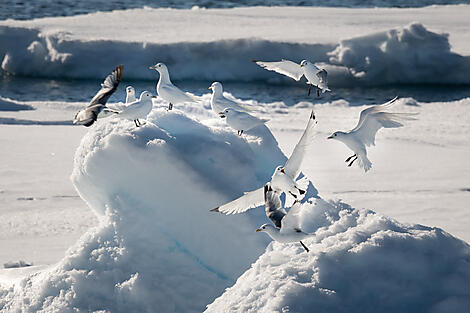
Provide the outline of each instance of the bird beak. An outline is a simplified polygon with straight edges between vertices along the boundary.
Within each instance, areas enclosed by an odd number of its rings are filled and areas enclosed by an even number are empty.
[[[213,89],[212,88],[212,86],[208,87],[209,90]]]
[[[333,139],[333,136],[331,134],[328,138],[327,136],[327,139]]]
[[[259,228],[254,231],[256,232],[261,232],[263,230]]]
[[[285,169],[283,168],[282,167],[280,171],[285,174]]]
[[[220,112],[218,113],[220,118],[225,118],[225,114],[224,116],[223,112]]]
[[[150,66],[149,69],[155,69],[155,66]]]
[[[156,99],[158,97],[156,96],[152,96],[152,98]]]
[[[300,67],[304,67],[304,64],[301,64]]]

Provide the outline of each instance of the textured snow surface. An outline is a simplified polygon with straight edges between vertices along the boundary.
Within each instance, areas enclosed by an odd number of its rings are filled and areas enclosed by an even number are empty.
[[[154,110],[147,126],[137,129],[132,122],[117,120],[109,122],[101,121],[86,134],[76,152],[72,180],[80,195],[98,215],[99,225],[89,231],[66,253],[66,257],[55,266],[19,281],[9,288],[7,282],[0,290],[0,307],[9,312],[35,312],[40,309],[64,312],[76,309],[83,312],[104,309],[110,312],[150,312],[157,308],[162,312],[201,312],[205,306],[236,280],[263,251],[268,241],[264,236],[256,236],[254,229],[265,220],[263,210],[227,219],[208,210],[241,195],[243,191],[260,187],[267,181],[277,165],[286,161],[269,129],[264,126],[253,129],[252,134],[258,135],[241,138],[225,127],[208,127],[176,110],[169,113],[164,109]]]
[[[312,238],[302,241],[312,250],[307,254],[299,244],[270,244],[263,255],[237,280],[236,284],[211,304],[205,312],[358,312],[431,312],[435,313],[466,312],[470,305],[470,246],[440,229],[416,225],[401,224],[394,220],[369,210],[358,210],[340,202],[328,202],[318,200],[303,205],[303,228],[315,234]]]

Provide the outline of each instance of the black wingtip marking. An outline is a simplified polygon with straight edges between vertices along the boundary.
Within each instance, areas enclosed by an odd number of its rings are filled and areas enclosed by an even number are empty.
[[[308,254],[309,250],[302,241],[299,241],[304,249],[305,249]]]
[[[219,209],[219,207],[217,207],[215,208],[210,210],[210,212],[220,212]]]

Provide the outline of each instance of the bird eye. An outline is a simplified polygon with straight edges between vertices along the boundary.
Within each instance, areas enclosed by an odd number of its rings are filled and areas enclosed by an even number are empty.
[[[337,136],[337,134],[334,134],[334,136]]]

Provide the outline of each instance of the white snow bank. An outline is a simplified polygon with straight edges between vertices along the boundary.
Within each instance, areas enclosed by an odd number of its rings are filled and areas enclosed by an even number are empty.
[[[264,210],[254,210],[249,214],[230,218],[210,212],[211,208],[241,195],[243,191],[259,187],[268,180],[276,166],[285,162],[285,158],[272,135],[265,126],[254,129],[242,138],[226,127],[208,127],[176,110],[168,113],[164,108],[152,111],[148,126],[136,129],[132,121],[112,120],[101,120],[86,134],[76,152],[72,180],[79,193],[99,217],[100,225],[83,236],[58,265],[10,285],[0,283],[0,310],[11,312],[35,312],[41,309],[48,312],[90,311],[101,310],[108,312],[154,312],[157,307],[159,312],[200,312],[237,279],[264,250],[269,239],[255,234],[254,229],[265,221]]]
[[[216,9],[202,10],[140,9],[91,14],[72,17],[48,18],[29,21],[0,21],[0,58],[2,70],[17,75],[43,77],[78,78],[101,78],[118,63],[125,64],[125,79],[157,80],[158,75],[147,67],[158,61],[167,63],[173,80],[267,81],[296,83],[277,74],[263,70],[249,61],[254,59],[271,60],[286,58],[298,61],[306,58],[327,67],[331,86],[377,85],[401,83],[425,83],[470,84],[470,78],[464,74],[470,67],[470,58],[451,51],[447,33],[451,33],[454,47],[458,46],[460,51],[469,52],[469,33],[461,30],[470,13],[470,5],[460,5],[413,9],[257,8]]]
[[[369,210],[359,210],[342,203],[318,201],[304,204],[303,227],[315,235],[303,242],[312,250],[307,254],[299,243],[287,244],[272,243],[252,267],[239,278],[234,286],[208,306],[207,313],[212,312],[346,312],[350,313],[385,312],[430,312],[455,313],[467,311],[470,305],[470,246],[438,228],[432,228],[419,225],[405,225]]]

